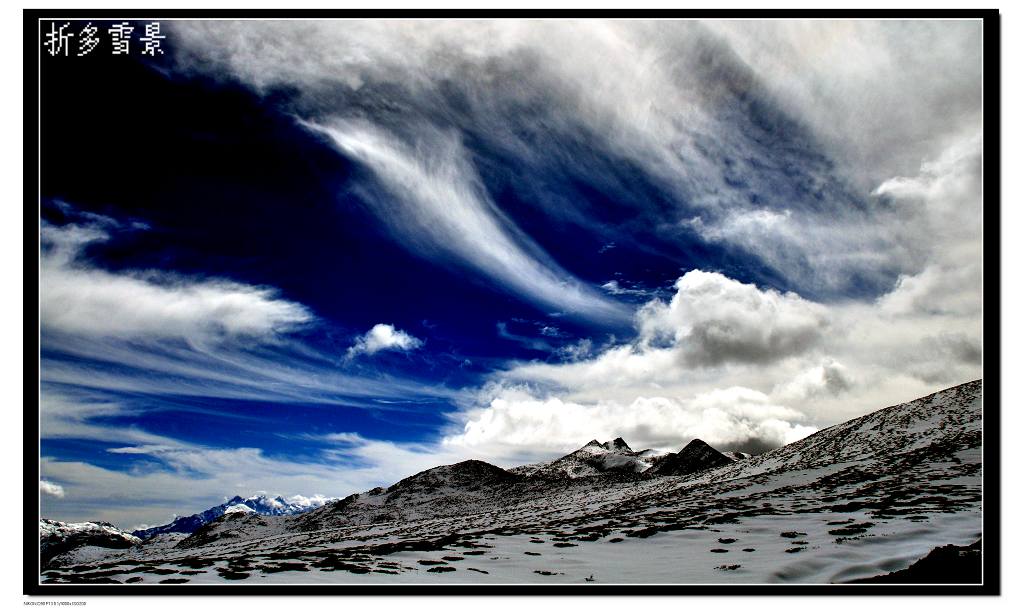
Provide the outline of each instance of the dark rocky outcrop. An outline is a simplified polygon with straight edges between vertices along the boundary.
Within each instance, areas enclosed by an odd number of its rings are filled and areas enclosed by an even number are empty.
[[[928,554],[905,569],[877,576],[855,580],[849,583],[886,584],[914,584],[957,583],[977,584],[982,583],[982,550],[981,539],[968,546],[958,546],[951,544],[935,548]]]
[[[733,460],[700,439],[694,439],[679,452],[668,455],[647,472],[651,475],[661,476],[666,475],[686,475],[730,464]]]

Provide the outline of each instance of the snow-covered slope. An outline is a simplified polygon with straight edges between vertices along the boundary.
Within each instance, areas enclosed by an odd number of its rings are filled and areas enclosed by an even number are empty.
[[[788,445],[742,461],[714,472],[714,478],[729,479],[783,471],[796,471],[855,462],[868,464],[879,472],[895,473],[901,464],[923,458],[946,458],[963,449],[980,449],[982,442],[982,381],[973,381],[906,403],[885,408],[828,428]]]
[[[752,454],[747,453],[743,452],[733,451],[726,451],[722,452],[725,456],[733,461],[739,461],[747,459],[753,457]]]
[[[235,513],[251,514],[257,512],[248,506],[243,504],[237,504],[229,507],[224,510],[224,515]]]
[[[39,534],[41,554],[41,564],[45,568],[54,557],[80,547],[90,546],[108,549],[124,549],[142,542],[139,538],[125,532],[106,522],[88,522],[68,523],[45,519],[39,519]]]
[[[158,582],[173,574],[175,580],[202,583],[242,580],[267,583],[482,582],[830,583],[857,580],[904,569],[940,545],[970,546],[982,537],[982,384],[978,380],[841,424],[769,453],[686,475],[639,475],[608,471],[588,478],[562,479],[517,474],[477,461],[437,468],[299,516],[227,515],[178,543],[146,543],[85,565],[46,572],[44,581],[73,583],[95,580]],[[599,444],[583,447],[594,457],[626,451]]]
[[[286,523],[291,531],[316,530],[328,526],[364,524],[460,514],[475,509],[483,508],[500,499],[500,493],[523,481],[523,477],[482,461],[469,460],[460,463],[432,468],[402,480],[387,488],[376,488],[360,494],[355,494],[290,520]]]

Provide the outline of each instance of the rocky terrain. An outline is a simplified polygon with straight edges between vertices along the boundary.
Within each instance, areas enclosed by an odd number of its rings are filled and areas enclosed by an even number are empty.
[[[916,582],[922,574],[907,571],[936,548],[950,545],[980,552],[982,487],[982,383],[975,381],[851,420],[758,456],[726,455],[697,440],[671,455],[633,451],[620,439],[606,443],[594,441],[556,461],[507,470],[475,460],[430,469],[392,485],[351,496],[298,515],[223,514],[190,534],[163,534],[118,550],[82,545],[68,549],[66,563],[44,566],[40,580],[49,583],[380,583],[834,583],[867,579]],[[973,574],[958,574],[959,581],[973,581]]]

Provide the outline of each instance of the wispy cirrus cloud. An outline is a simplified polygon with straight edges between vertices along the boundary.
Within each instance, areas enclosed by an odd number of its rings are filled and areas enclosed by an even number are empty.
[[[466,263],[549,309],[562,310],[569,315],[619,321],[628,317],[627,308],[604,297],[557,265],[495,207],[456,135],[427,127],[416,129],[415,142],[408,144],[378,127],[361,121],[333,120],[322,124],[303,122],[307,127],[327,136],[339,150],[368,166],[383,185],[390,197],[367,196],[377,209],[379,218],[399,235],[401,242],[414,247],[415,252]]]
[[[294,37],[291,22],[177,22],[173,25],[181,46],[180,69],[228,75],[264,92],[283,87],[297,89],[296,105],[319,123],[342,122],[335,144],[370,166],[393,189],[407,194],[414,183],[419,208],[441,194],[450,211],[425,206],[441,227],[472,228],[493,245],[472,245],[456,234],[449,250],[546,302],[562,273],[524,278],[519,272],[538,272],[509,257],[505,237],[467,217],[490,207],[466,161],[472,156],[461,144],[465,135],[509,154],[535,175],[566,164],[609,190],[603,167],[585,168],[594,151],[632,163],[671,195],[672,206],[654,216],[635,195],[613,199],[635,203],[635,214],[652,223],[687,230],[675,234],[679,247],[695,237],[742,252],[803,293],[835,298],[854,292],[876,295],[888,291],[900,274],[917,274],[925,262],[916,245],[902,242],[909,229],[869,193],[892,174],[907,174],[980,127],[980,23],[976,21],[707,21],[703,22],[586,20],[547,22],[307,22]],[[539,205],[549,217],[585,224],[593,216],[570,200],[553,198]],[[443,179],[457,192],[485,205],[468,208],[438,190],[436,180]],[[423,164],[426,151],[439,161]]]
[[[338,368],[338,357],[294,339],[294,333],[319,324],[308,307],[280,297],[278,290],[231,281],[182,275],[169,271],[108,271],[96,266],[84,256],[84,246],[108,241],[112,232],[121,231],[115,220],[90,218],[93,223],[56,226],[43,222],[41,233],[40,310],[43,347],[41,382],[133,393],[172,394],[295,402],[339,403],[377,407],[372,398],[450,397],[450,390],[363,369],[353,373]],[[403,332],[378,326],[361,339],[361,351],[401,348],[410,349],[422,342]],[[77,404],[80,428],[112,406]],[[49,413],[62,419],[75,413],[61,411],[62,402],[56,398]],[[64,427],[53,421],[42,433],[60,433]],[[67,354],[82,359],[66,360]]]

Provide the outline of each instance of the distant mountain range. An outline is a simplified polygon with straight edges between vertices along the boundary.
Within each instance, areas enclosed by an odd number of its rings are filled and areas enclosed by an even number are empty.
[[[297,515],[338,499],[321,497],[309,498],[298,496],[287,499],[280,496],[271,498],[265,495],[257,495],[247,498],[236,496],[221,504],[195,514],[177,518],[168,524],[131,531],[132,535],[144,540],[160,534],[177,533],[191,534],[204,525],[230,512],[249,512],[266,516]]]
[[[670,468],[654,471],[649,474],[687,474],[751,456],[732,452],[728,456],[717,451],[701,440],[695,439],[677,454],[649,449],[634,452],[621,437],[608,442],[591,441],[579,449],[555,460],[512,468],[508,472],[491,465],[490,478],[499,472],[506,480],[521,476],[549,479],[590,477],[610,472],[628,474],[642,474],[666,460]],[[260,494],[246,498],[237,495],[221,504],[191,515],[177,517],[167,524],[124,532],[111,525],[98,522],[87,525],[103,525],[144,541],[163,534],[191,534],[213,521],[227,514],[239,512],[267,516],[290,516],[302,514],[338,500],[337,498],[295,496],[290,498]],[[379,496],[383,494],[397,494],[396,498],[401,498],[401,494],[419,487],[436,487],[438,480],[465,479],[464,485],[478,485],[487,483],[487,479],[479,474],[478,466],[485,463],[472,460],[456,465],[460,470],[441,476],[443,466],[423,472],[402,481],[389,488],[377,488],[360,496]],[[85,525],[40,520],[53,525]],[[469,470],[474,465],[478,470]]]
[[[647,449],[635,453],[621,437],[607,442],[591,441],[579,449],[555,460],[505,470],[481,461],[473,460],[427,470],[402,480],[388,488],[378,488],[342,499],[319,497],[272,497],[262,494],[244,498],[237,495],[221,504],[191,515],[178,517],[168,524],[126,532],[102,521],[71,524],[44,519],[40,521],[40,533],[48,553],[46,560],[81,546],[122,548],[133,546],[161,535],[191,535],[220,518],[236,513],[270,516],[297,516],[329,505],[329,515],[342,510],[349,515],[358,515],[362,522],[384,521],[408,514],[410,510],[422,504],[421,497],[430,498],[429,492],[457,490],[470,499],[472,492],[485,492],[492,485],[532,479],[538,480],[579,479],[607,474],[632,475],[677,475],[693,473],[749,457],[745,454],[724,455],[697,438],[676,453]],[[303,521],[301,525],[316,526],[323,518],[320,514]],[[187,541],[193,543],[206,538],[201,534]]]

